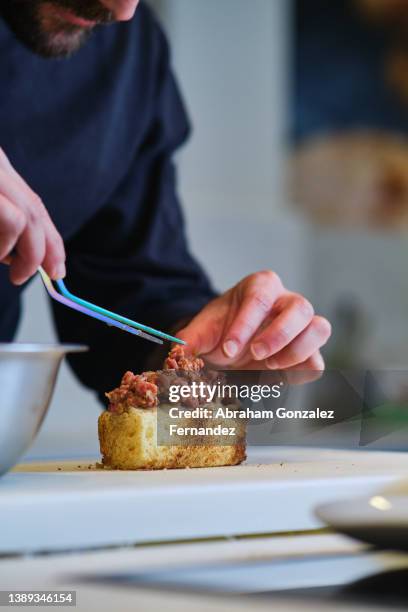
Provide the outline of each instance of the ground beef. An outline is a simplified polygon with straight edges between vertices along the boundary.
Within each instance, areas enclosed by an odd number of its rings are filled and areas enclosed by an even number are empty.
[[[154,382],[150,382],[145,374],[136,375],[129,371],[123,376],[120,386],[106,395],[109,401],[109,410],[115,412],[120,412],[127,408],[134,406],[145,408],[151,408],[157,406],[158,400],[158,387]],[[150,375],[151,373],[145,373]],[[152,379],[151,375],[149,378]]]
[[[136,375],[129,371],[125,373],[119,387],[106,394],[109,401],[109,411],[114,412],[122,412],[130,407],[155,408],[159,403],[169,403],[169,390],[171,386],[189,385],[193,382],[207,382],[211,384],[215,383],[218,377],[218,373],[204,370],[204,361],[199,358],[190,358],[185,356],[183,347],[177,346],[170,351],[169,355],[165,361],[163,370],[146,372]],[[181,399],[181,405],[193,408],[205,403],[207,398],[203,396],[198,398],[192,397]]]
[[[194,371],[198,372],[204,368],[204,362],[201,358],[197,357],[187,357],[184,352],[184,348],[178,344],[170,351],[169,355],[165,361],[164,366],[165,370],[173,369],[178,370]]]
[[[158,372],[157,384],[159,389],[159,401],[163,403],[169,403],[169,393],[170,387],[178,387],[190,385],[192,381],[192,374],[194,374],[195,378],[199,380],[204,380],[198,374],[181,370],[172,370],[163,370]],[[199,406],[201,402],[201,398],[189,397],[191,398],[181,398],[180,403],[181,405],[189,407],[195,407]]]

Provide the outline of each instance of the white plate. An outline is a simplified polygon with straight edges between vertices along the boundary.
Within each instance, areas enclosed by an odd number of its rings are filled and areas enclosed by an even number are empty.
[[[325,523],[340,532],[382,548],[408,551],[408,481],[404,480],[388,487],[380,492],[369,496],[341,501],[333,502],[319,506],[316,510],[316,516]]]

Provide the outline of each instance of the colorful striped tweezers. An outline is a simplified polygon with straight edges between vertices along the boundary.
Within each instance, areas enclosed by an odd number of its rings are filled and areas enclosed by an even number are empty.
[[[184,345],[185,342],[177,338],[117,314],[82,299],[72,294],[66,287],[62,280],[55,282],[59,292],[55,289],[53,283],[45,271],[40,267],[39,272],[46,289],[51,298],[68,307],[99,320],[109,325],[159,344],[163,344],[163,339],[172,342]]]

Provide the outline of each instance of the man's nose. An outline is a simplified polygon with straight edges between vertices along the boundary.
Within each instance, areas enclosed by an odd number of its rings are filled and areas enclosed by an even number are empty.
[[[139,0],[101,0],[101,3],[110,11],[111,11],[114,17],[118,21],[126,21],[132,19],[136,10]]]

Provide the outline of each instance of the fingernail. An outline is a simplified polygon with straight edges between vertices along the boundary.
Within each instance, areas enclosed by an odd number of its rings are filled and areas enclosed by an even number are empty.
[[[229,340],[224,343],[223,348],[224,352],[226,356],[231,358],[235,357],[238,353],[239,352],[239,348],[238,343],[232,340]]]
[[[60,280],[66,277],[66,268],[64,263],[60,263],[62,264],[57,265],[54,271],[53,278],[53,280]]]
[[[268,356],[268,352],[269,352],[268,348],[264,343],[260,342],[253,344],[252,347],[252,352],[255,358],[255,359],[260,360],[264,359]]]
[[[269,358],[266,360],[266,364],[268,368],[273,370],[275,369],[279,369],[279,365],[277,361],[273,358]]]

